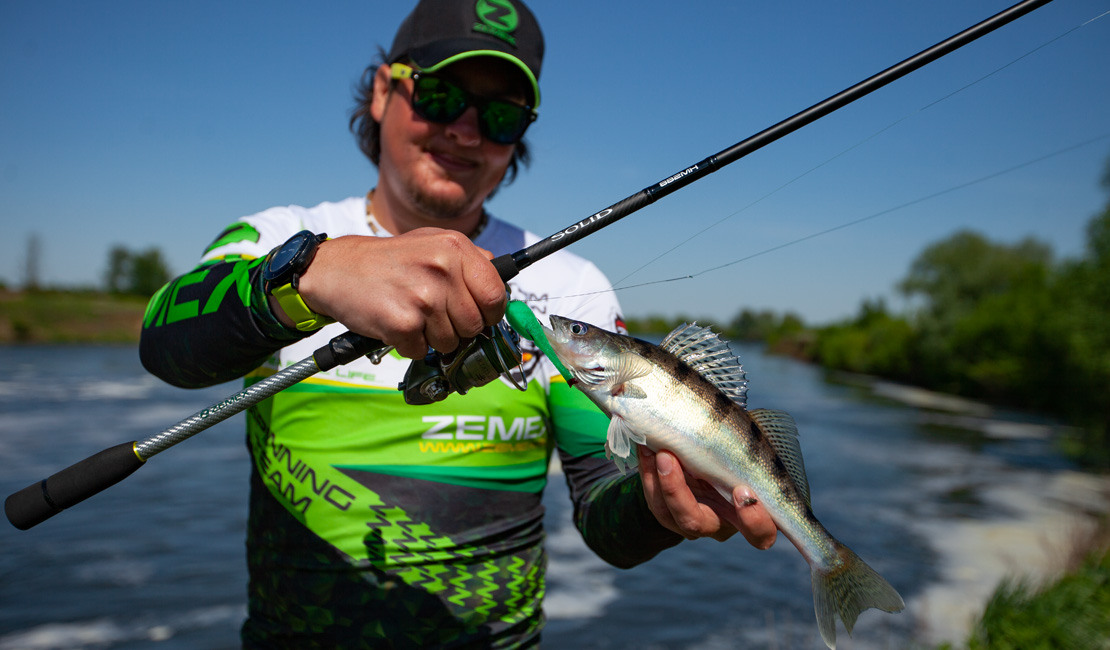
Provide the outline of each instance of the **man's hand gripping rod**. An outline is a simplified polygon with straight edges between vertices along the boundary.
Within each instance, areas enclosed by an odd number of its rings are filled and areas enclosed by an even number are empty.
[[[310,357],[267,378],[143,441],[126,443],[104,450],[10,496],[5,500],[5,514],[15,527],[25,530],[105,489],[127,477],[154,455],[311,376],[386,348],[382,342],[349,331],[334,338]],[[493,263],[503,281],[507,282],[533,263],[683,187],[878,89],[1046,4],[1052,0],[1025,0],[784,120],[613,205],[582,220],[523,250],[493,259]]]

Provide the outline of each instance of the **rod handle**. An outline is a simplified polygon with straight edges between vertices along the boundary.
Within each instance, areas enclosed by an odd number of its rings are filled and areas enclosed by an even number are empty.
[[[144,464],[144,460],[139,457],[133,441],[105,449],[15,493],[9,495],[5,501],[5,514],[12,525],[21,530],[26,530],[115,484],[127,477]]]
[[[519,273],[520,269],[513,255],[509,254],[505,254],[490,260],[503,282],[507,282],[515,277]]]
[[[361,357],[386,347],[382,341],[347,331],[331,339],[329,343],[317,349],[313,354],[313,359],[319,371],[323,372],[351,362]]]

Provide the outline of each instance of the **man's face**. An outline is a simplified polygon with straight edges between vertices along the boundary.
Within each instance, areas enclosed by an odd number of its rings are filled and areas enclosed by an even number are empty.
[[[373,118],[381,123],[381,156],[379,166],[379,186],[405,202],[407,207],[429,220],[453,219],[474,214],[503,178],[516,145],[504,145],[491,142],[479,133],[476,108],[470,106],[459,119],[449,125],[431,122],[414,113],[411,104],[413,81],[409,79],[399,80],[391,93],[388,65],[378,69],[371,109]],[[439,76],[478,96],[524,102],[525,95],[521,83],[522,76],[513,64],[491,57],[473,57],[451,65],[437,72]]]

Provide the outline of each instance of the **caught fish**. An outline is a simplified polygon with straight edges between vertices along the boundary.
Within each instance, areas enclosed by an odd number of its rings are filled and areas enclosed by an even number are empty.
[[[611,417],[605,450],[622,471],[635,462],[633,443],[676,454],[686,472],[709,483],[730,502],[736,486],[749,486],[778,527],[810,564],[815,610],[821,636],[829,648],[835,648],[836,632],[834,612],[850,634],[859,614],[870,607],[893,613],[904,609],[904,601],[893,587],[846,546],[837,541],[814,516],[795,421],[787,413],[768,409],[746,410],[747,381],[741,365],[726,343],[708,328],[684,324],[669,334],[659,346],[559,316],[551,316],[552,328],[543,330],[555,354],[574,377],[570,381]]]

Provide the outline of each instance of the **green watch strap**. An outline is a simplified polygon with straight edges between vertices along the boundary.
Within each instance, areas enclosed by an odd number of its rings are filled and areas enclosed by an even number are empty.
[[[317,330],[328,324],[336,322],[332,319],[314,312],[305,304],[292,282],[274,289],[270,294],[277,299],[282,309],[294,323],[297,330],[307,332]]]

